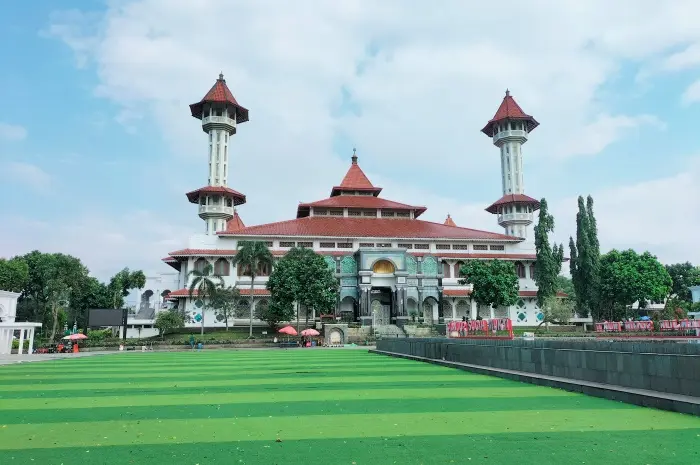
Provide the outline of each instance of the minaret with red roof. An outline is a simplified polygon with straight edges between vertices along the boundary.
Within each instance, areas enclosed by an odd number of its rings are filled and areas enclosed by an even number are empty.
[[[540,124],[531,116],[526,114],[516,102],[507,89],[506,94],[494,117],[487,124],[481,131],[493,139],[493,144],[500,149],[503,196],[485,210],[497,216],[499,225],[504,228],[507,235],[527,238],[527,227],[533,222],[534,212],[539,208],[540,202],[524,193],[522,158],[522,146],[528,139],[528,135]]]
[[[198,102],[190,105],[191,115],[202,121],[202,128],[208,137],[208,181],[206,186],[187,193],[188,200],[199,205],[199,216],[206,222],[206,233],[210,235],[226,230],[227,222],[235,216],[235,206],[246,203],[246,196],[228,187],[228,181],[230,177],[229,164],[230,159],[229,144],[232,135],[236,134],[237,124],[248,122],[248,110],[238,103],[229,89],[222,73],[218,79],[206,95]]]

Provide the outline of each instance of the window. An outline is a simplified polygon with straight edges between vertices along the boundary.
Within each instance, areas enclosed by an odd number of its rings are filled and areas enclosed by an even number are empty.
[[[408,212],[397,212],[396,215],[396,217],[406,218],[410,217],[410,213]]]
[[[335,248],[335,243],[333,242],[320,242],[320,248]]]
[[[293,242],[280,241],[280,243],[279,243],[281,248],[289,248],[294,247],[295,243]]]
[[[264,241],[265,246],[268,247],[273,247],[273,241]]]
[[[318,209],[314,208],[313,211],[314,215],[319,216],[324,216],[328,214],[328,211],[325,209]]]
[[[338,243],[337,246],[337,248],[352,248],[352,243]]]
[[[455,266],[456,272],[457,277],[462,278],[466,278],[466,275],[462,273],[462,269],[461,271],[462,266],[464,266],[464,262],[460,261],[458,262],[457,262]]]
[[[436,249],[439,250],[450,250],[451,248],[450,244],[436,244]]]
[[[526,277],[525,274],[525,266],[521,263],[523,262],[515,262],[516,274],[517,272],[518,278],[522,279]]]
[[[357,217],[361,216],[361,211],[357,210],[348,210],[348,216]]]
[[[530,277],[531,279],[535,279],[535,264],[534,262],[529,265],[530,270]]]
[[[375,244],[373,243],[360,243],[359,246],[361,248],[371,248],[375,247]]]
[[[364,211],[363,214],[363,216],[368,217],[376,217],[377,215],[377,211]]]
[[[298,242],[297,245],[298,247],[311,248],[313,247],[313,242],[307,241],[303,242]]]
[[[343,216],[343,210],[330,210],[329,214],[331,215],[329,216]]]
[[[230,264],[228,260],[224,258],[220,258],[215,262],[214,269],[214,275],[219,276],[229,276],[230,272]]]
[[[505,246],[503,245],[490,245],[490,250],[500,251],[504,251],[505,250]]]
[[[455,250],[468,250],[468,244],[453,244],[452,247]]]
[[[377,242],[376,247],[381,248],[391,248],[392,246],[392,244],[390,243],[378,243]]]
[[[395,212],[391,211],[382,211],[381,214],[382,217],[393,217],[395,216]]]
[[[443,262],[443,274],[444,278],[450,278],[451,276],[451,266],[447,262]]]
[[[194,269],[199,272],[203,272],[205,267],[208,263],[206,259],[202,258],[200,258],[195,261],[194,265]]]
[[[488,246],[486,245],[476,244],[473,246],[473,250],[478,251],[484,251],[488,250]]]
[[[429,248],[429,244],[414,244],[414,248],[420,250],[428,250]]]
[[[413,249],[413,244],[401,243],[399,243],[398,246],[399,248],[412,249]]]

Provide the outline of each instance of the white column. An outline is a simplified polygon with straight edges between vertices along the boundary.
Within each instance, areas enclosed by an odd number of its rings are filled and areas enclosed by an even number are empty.
[[[451,303],[452,311],[452,319],[454,322],[457,318],[456,311],[456,303],[454,298]]]
[[[28,354],[32,354],[33,353],[34,335],[35,328],[31,328],[28,330],[29,334],[29,343]]]
[[[0,329],[0,354],[6,354],[7,348],[7,331],[5,328],[1,328],[3,329]]]
[[[490,306],[489,309],[489,318],[491,319],[495,319],[494,308]]]
[[[25,337],[25,331],[24,329],[20,329],[19,334],[19,339],[18,354],[16,355],[22,355],[23,353],[23,348]]]
[[[478,316],[477,305],[476,301],[472,298],[470,300],[471,304],[470,309],[470,318],[471,320],[475,320]]]

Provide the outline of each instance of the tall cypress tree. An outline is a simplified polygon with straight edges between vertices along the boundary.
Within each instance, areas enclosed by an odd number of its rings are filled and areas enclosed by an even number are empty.
[[[576,295],[577,312],[582,316],[592,315],[596,320],[600,317],[598,305],[599,291],[600,247],[597,232],[597,224],[593,211],[593,199],[589,195],[585,203],[582,196],[578,196],[578,204],[576,242],[570,237],[570,268]]]
[[[535,227],[535,243],[536,251],[535,274],[534,279],[538,287],[537,295],[538,299],[538,304],[541,308],[544,304],[545,300],[556,295],[557,287],[557,277],[560,271],[563,258],[563,246],[550,246],[548,234],[554,230],[554,218],[548,211],[547,201],[543,198],[540,203],[539,218],[538,224]]]
[[[588,305],[591,311],[594,316],[600,316],[601,311],[599,302],[600,298],[600,246],[598,236],[597,223],[593,209],[593,200],[592,196],[588,195],[586,205],[586,211],[588,219],[589,255],[590,270],[589,271],[588,294]]]

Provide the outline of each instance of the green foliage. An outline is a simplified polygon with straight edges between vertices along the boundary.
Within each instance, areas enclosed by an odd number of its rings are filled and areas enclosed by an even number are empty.
[[[668,299],[661,313],[662,319],[683,319],[687,318],[689,312],[692,308],[692,304],[677,297],[673,297]]]
[[[670,276],[664,267],[654,256],[647,251],[640,255],[631,249],[620,252],[614,249],[600,258],[600,290],[601,308],[605,311],[600,311],[592,316],[596,319],[603,319],[616,320],[627,315],[626,309],[635,302],[639,302],[642,309],[648,302],[661,301],[670,293],[672,281]]]
[[[202,315],[201,326],[201,334],[204,334],[204,311],[206,306],[204,304],[206,298],[213,296],[217,289],[224,286],[224,280],[219,276],[213,275],[213,268],[211,264],[207,263],[201,271],[196,269],[189,272],[188,277],[192,278],[188,291],[191,299],[197,296],[198,300],[201,304]]]
[[[559,324],[563,325],[568,324],[574,312],[574,305],[573,301],[566,299],[562,299],[554,297],[548,297],[541,307],[544,318],[543,319],[538,327],[544,324]]]
[[[566,276],[558,275],[556,281],[556,291],[566,294],[566,299],[576,303],[576,295],[572,280],[572,279]]]
[[[154,327],[159,330],[161,337],[170,332],[174,332],[184,327],[184,318],[181,313],[175,310],[169,310],[169,311],[158,312],[154,325]]]
[[[600,303],[599,299],[600,273],[600,249],[597,231],[597,224],[594,214],[592,197],[589,195],[585,204],[582,196],[578,196],[578,204],[576,242],[570,237],[570,267],[576,298],[576,305],[579,315],[584,316],[591,314],[597,314]]]
[[[113,300],[111,292],[107,285],[101,282],[96,278],[88,276],[71,289],[70,307],[68,310],[68,317],[71,322],[76,321],[79,327],[87,327],[88,311],[91,308],[111,308]]]
[[[145,274],[141,271],[130,271],[129,268],[124,268],[112,277],[108,286],[112,300],[112,308],[119,309],[123,307],[124,303],[124,297],[128,296],[131,289],[142,289],[145,285],[146,279]]]
[[[209,309],[213,310],[216,315],[221,315],[225,321],[226,329],[228,331],[229,323],[229,318],[236,316],[238,306],[241,299],[240,292],[237,288],[230,286],[222,286],[216,288],[214,292],[209,296],[209,299],[206,305]]]
[[[511,262],[495,259],[490,261],[468,260],[461,268],[461,274],[467,278],[459,280],[460,284],[472,284],[474,288],[470,296],[481,306],[499,307],[515,305],[519,297],[519,289],[518,278],[514,267]]]
[[[554,231],[554,218],[548,211],[547,201],[543,198],[540,203],[539,218],[538,224],[535,227],[535,243],[536,251],[535,274],[534,279],[538,287],[537,295],[538,299],[538,304],[542,307],[547,299],[556,295],[557,289],[557,278],[561,270],[563,258],[563,245],[558,245],[550,246],[548,234]]]
[[[313,309],[320,313],[330,313],[335,309],[338,283],[333,273],[328,267],[324,258],[310,249],[300,248],[293,248],[278,262],[266,285],[271,292],[274,305],[287,308],[295,302],[299,305],[309,309]]]
[[[0,290],[19,293],[24,291],[29,278],[29,270],[26,261],[21,257],[15,257],[8,260],[0,258]]]
[[[256,307],[256,316],[259,320],[267,322],[268,325],[272,331],[276,331],[280,323],[290,321],[294,316],[294,308],[291,302],[287,301],[280,301],[276,299],[272,299],[267,305],[262,305],[259,303]]]
[[[689,262],[666,265],[666,269],[671,277],[673,283],[672,286],[671,295],[677,297],[682,300],[690,302],[691,300],[691,293],[688,287],[698,285],[700,285],[700,267],[695,267]]]
[[[264,242],[258,241],[241,241],[239,244],[239,249],[232,262],[234,266],[240,265],[245,272],[251,279],[250,283],[249,320],[249,337],[253,338],[254,297],[254,281],[262,267],[268,267],[268,269],[272,269],[274,262],[272,254]]]

